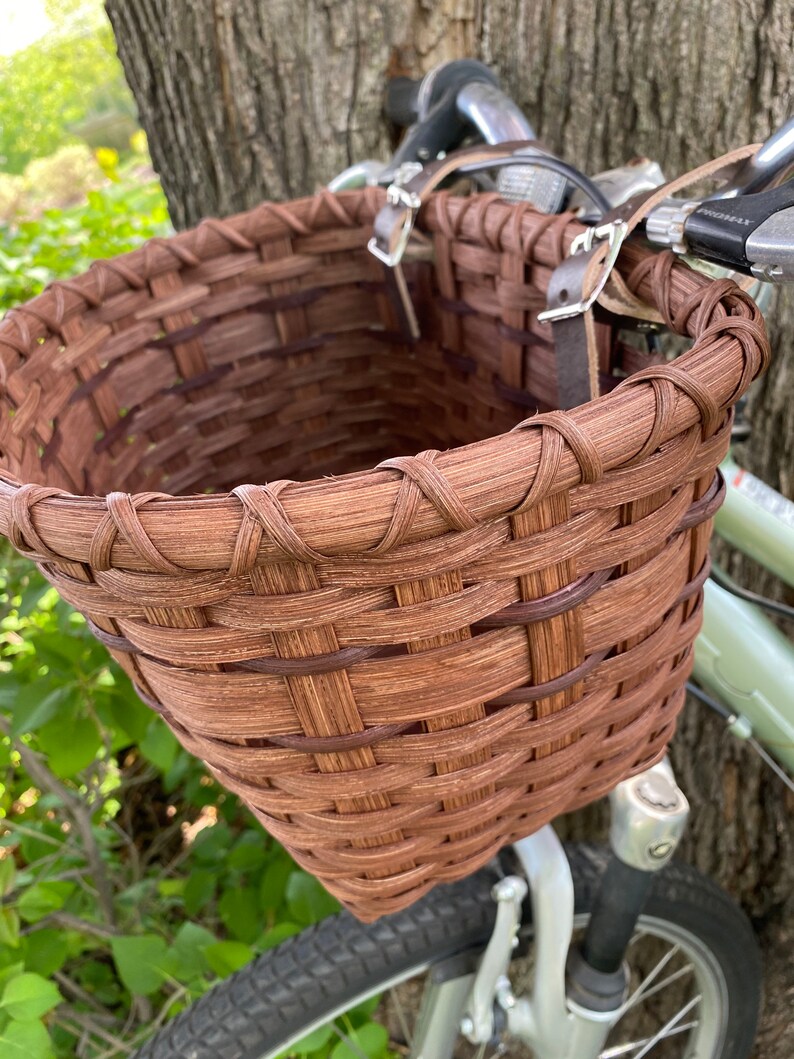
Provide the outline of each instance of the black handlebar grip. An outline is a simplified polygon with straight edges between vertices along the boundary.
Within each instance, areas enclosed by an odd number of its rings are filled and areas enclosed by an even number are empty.
[[[390,80],[387,85],[385,105],[385,112],[390,121],[394,124],[401,127],[407,127],[415,123],[418,116],[418,94],[422,79],[412,79],[401,75]]]

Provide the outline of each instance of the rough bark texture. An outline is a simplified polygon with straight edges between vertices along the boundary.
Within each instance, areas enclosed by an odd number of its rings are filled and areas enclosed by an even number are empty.
[[[204,214],[231,214],[268,197],[278,199],[307,194],[353,160],[387,155],[390,137],[380,111],[386,72],[420,74],[440,60],[470,55],[492,64],[550,146],[591,173],[643,153],[659,160],[670,177],[738,144],[764,137],[792,111],[794,12],[789,0],[598,0],[406,0],[394,4],[362,0],[106,0],[119,49],[177,226],[193,224]],[[686,854],[740,897],[752,913],[762,916],[790,899],[794,868],[791,804],[777,780],[702,709],[692,705],[682,721],[673,754],[694,810]],[[772,325],[778,356],[752,400],[754,435],[743,462],[767,481],[794,496],[794,355],[786,338],[794,324],[794,299],[787,297]]]

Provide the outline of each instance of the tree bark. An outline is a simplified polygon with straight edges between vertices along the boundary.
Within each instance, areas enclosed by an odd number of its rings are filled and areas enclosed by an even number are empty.
[[[591,174],[643,153],[659,161],[670,178],[734,146],[766,137],[792,111],[794,12],[789,0],[606,0],[408,0],[394,4],[360,0],[106,0],[121,56],[177,227],[251,207],[264,198],[283,199],[309,193],[355,159],[387,156],[391,145],[381,110],[384,82],[388,73],[420,74],[442,60],[471,55],[493,65],[548,145]],[[686,855],[740,897],[751,912],[763,915],[790,898],[794,876],[793,803],[780,784],[747,749],[723,733],[722,723],[694,704],[685,711],[673,749],[674,763],[694,807]],[[774,316],[775,362],[752,399],[753,440],[742,457],[746,465],[774,486],[794,496],[794,356],[785,337],[794,327],[794,300],[786,296]]]

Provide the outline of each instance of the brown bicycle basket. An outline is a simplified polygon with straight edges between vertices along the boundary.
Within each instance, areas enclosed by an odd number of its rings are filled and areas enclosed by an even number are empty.
[[[602,397],[566,412],[556,411],[556,374],[549,325],[536,322],[550,275],[582,228],[570,215],[548,217],[490,196],[432,195],[419,216],[424,245],[405,270],[422,332],[417,342],[404,339],[379,262],[366,249],[384,193],[369,189],[269,205],[143,247],[50,289],[0,322],[0,529],[85,616],[148,702],[225,786],[240,795],[266,827],[357,916],[368,920],[408,905],[435,884],[468,875],[508,842],[593,799],[662,756],[673,732],[697,635],[711,521],[722,495],[716,469],[728,446],[732,405],[767,362],[766,337],[757,307],[733,282],[696,274],[669,256],[627,244],[618,263],[625,283],[694,346],[671,364],[615,338],[601,355]]]

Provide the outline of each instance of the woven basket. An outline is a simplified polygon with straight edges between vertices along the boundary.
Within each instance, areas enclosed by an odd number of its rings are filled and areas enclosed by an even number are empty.
[[[423,338],[411,345],[400,335],[380,264],[365,249],[383,193],[370,189],[258,208],[95,265],[85,276],[55,285],[0,323],[0,528],[77,609],[180,739],[355,915],[367,920],[406,906],[435,884],[467,875],[508,842],[599,796],[663,755],[680,709],[697,631],[712,516],[722,497],[715,469],[728,448],[732,404],[764,366],[769,353],[758,309],[739,288],[629,244],[619,262],[627,286],[696,343],[675,364],[657,363],[628,345],[606,342],[602,362],[604,396],[569,412],[554,411],[556,384],[550,332],[536,321],[550,273],[581,228],[570,215],[547,217],[489,196],[434,195],[421,213],[426,259],[406,266]]]

